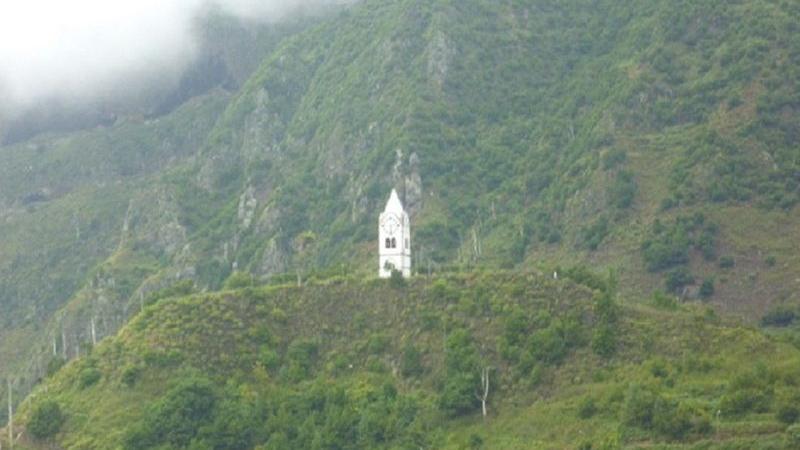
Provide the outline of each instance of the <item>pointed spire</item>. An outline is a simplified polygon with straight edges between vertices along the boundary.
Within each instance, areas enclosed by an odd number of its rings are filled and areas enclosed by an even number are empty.
[[[386,205],[384,212],[391,212],[395,213],[400,214],[404,213],[404,208],[395,189],[392,190],[390,197]]]

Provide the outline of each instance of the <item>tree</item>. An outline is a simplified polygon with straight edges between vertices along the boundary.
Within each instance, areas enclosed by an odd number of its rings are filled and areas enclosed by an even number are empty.
[[[124,448],[132,450],[146,449],[162,443],[167,443],[176,448],[182,448],[188,446],[198,434],[202,427],[209,425],[213,419],[218,400],[212,384],[208,379],[198,377],[184,378],[166,393],[164,397],[151,405],[142,421],[134,427],[124,439]]]
[[[52,400],[46,400],[35,407],[32,414],[27,428],[33,437],[39,439],[47,439],[53,437],[60,431],[65,419],[59,404]]]
[[[447,337],[445,345],[446,352],[445,361],[445,379],[443,391],[439,399],[439,407],[451,416],[458,416],[472,412],[478,405],[475,398],[475,388],[479,383],[479,370],[478,357],[471,334],[465,329],[456,329]]]

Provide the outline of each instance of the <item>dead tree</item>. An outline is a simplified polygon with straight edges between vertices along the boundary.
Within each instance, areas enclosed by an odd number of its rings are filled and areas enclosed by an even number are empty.
[[[14,442],[13,429],[13,413],[12,390],[12,382],[10,378],[7,380],[8,396],[8,418],[7,422],[8,432],[9,448],[13,449]]]
[[[480,391],[476,393],[476,398],[481,402],[482,408],[482,414],[485,419],[487,415],[487,404],[488,398],[490,391],[490,375],[491,367],[486,367],[481,370],[481,382]]]
[[[93,346],[96,346],[97,344],[96,330],[95,319],[93,315],[91,318],[90,324],[90,328],[92,343]]]

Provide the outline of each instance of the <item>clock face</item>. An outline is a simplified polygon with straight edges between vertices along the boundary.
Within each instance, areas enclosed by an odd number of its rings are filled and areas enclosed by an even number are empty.
[[[385,233],[390,236],[393,236],[398,228],[399,228],[400,224],[399,220],[393,215],[390,215],[384,219],[381,225]]]

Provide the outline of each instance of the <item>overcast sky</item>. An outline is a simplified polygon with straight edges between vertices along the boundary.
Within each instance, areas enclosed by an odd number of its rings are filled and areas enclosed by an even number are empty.
[[[193,18],[212,2],[233,14],[252,19],[277,20],[294,10],[336,0],[0,0],[0,103],[0,109],[23,108],[27,104],[55,95],[67,99],[82,99],[98,95],[115,84],[148,76],[169,76],[182,67],[192,55],[193,43],[191,29]]]

